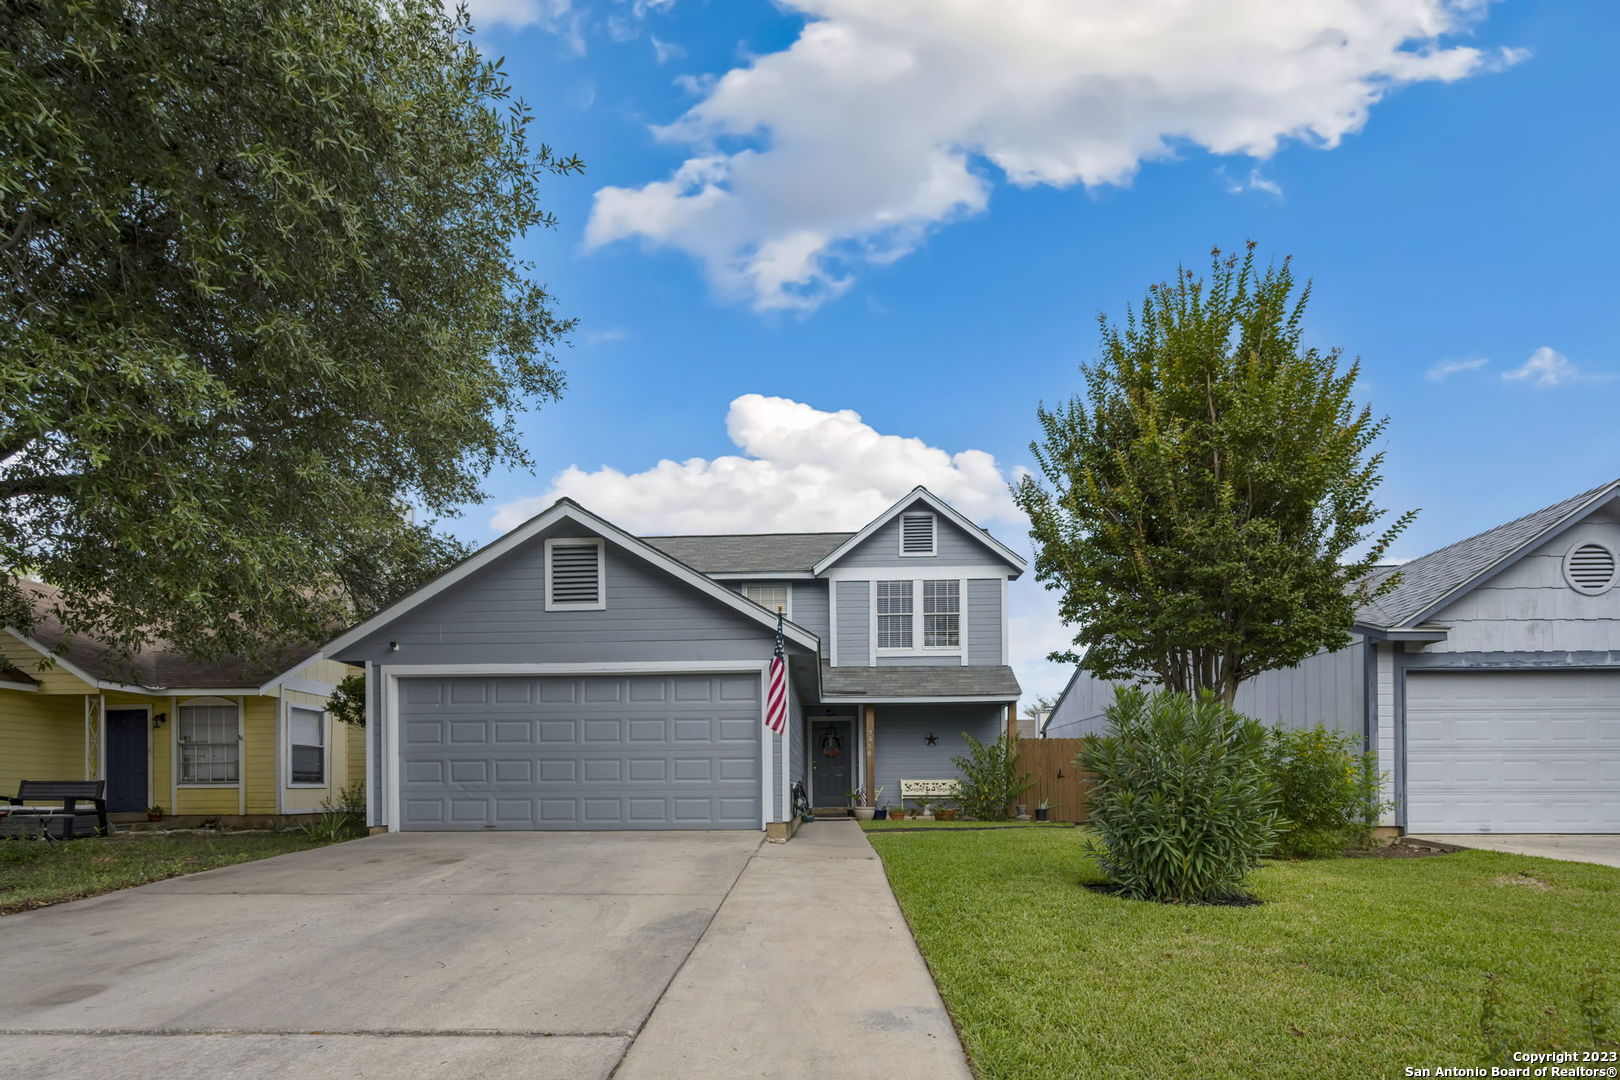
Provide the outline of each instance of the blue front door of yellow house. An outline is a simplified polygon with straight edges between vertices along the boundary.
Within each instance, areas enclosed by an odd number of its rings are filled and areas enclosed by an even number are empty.
[[[830,807],[848,804],[847,793],[854,788],[854,760],[855,748],[852,733],[853,723],[848,719],[821,719],[811,723],[811,756],[812,782],[811,797],[813,806]]]
[[[138,812],[146,809],[148,790],[148,764],[147,713],[145,709],[108,709],[106,716],[106,797],[108,812]]]

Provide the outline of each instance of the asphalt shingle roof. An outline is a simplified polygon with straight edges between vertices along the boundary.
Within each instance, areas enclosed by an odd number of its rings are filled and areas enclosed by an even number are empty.
[[[1010,666],[863,667],[831,666],[824,662],[820,668],[823,698],[846,697],[931,697],[942,698],[1001,696],[1010,700],[1019,697],[1021,689]]]
[[[256,687],[318,652],[318,645],[279,648],[273,655],[250,662],[233,655],[205,661],[183,654],[162,640],[154,641],[130,658],[117,655],[100,642],[85,635],[66,631],[50,612],[59,590],[53,586],[33,581],[23,581],[22,588],[29,593],[38,620],[26,635],[98,680],[125,683],[153,689],[189,688],[216,689]]]
[[[1358,610],[1357,620],[1366,626],[1400,627],[1421,616],[1455,590],[1535,540],[1574,513],[1620,487],[1618,479],[1397,566],[1377,568],[1366,580],[1375,582],[1398,570],[1403,578],[1393,591]]]
[[[855,534],[850,532],[746,534],[640,537],[643,541],[704,574],[729,573],[809,573],[816,563],[836,549]]]

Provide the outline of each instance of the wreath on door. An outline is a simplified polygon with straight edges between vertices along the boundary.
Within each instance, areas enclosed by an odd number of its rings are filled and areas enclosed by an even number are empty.
[[[824,732],[821,742],[821,755],[828,758],[835,758],[842,755],[842,743],[841,738],[835,729],[829,726]]]

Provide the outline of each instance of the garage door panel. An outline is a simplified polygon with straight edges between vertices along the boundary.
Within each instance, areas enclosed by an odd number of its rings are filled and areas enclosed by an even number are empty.
[[[402,828],[471,829],[758,828],[760,819],[760,754],[759,681],[756,677],[684,676],[572,677],[483,677],[401,680]],[[477,691],[442,684],[480,683]]]
[[[1407,828],[1415,832],[1620,832],[1620,671],[1475,672],[1409,672],[1407,676]]]

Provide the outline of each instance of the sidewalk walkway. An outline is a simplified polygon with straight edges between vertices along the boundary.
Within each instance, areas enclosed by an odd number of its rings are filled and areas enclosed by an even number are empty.
[[[809,823],[786,845],[765,845],[748,864],[708,929],[651,1014],[615,1076],[617,1080],[725,1080],[729,1078],[802,1078],[806,1080],[972,1080],[965,1056],[936,989],[899,910],[877,856],[854,821]]]

